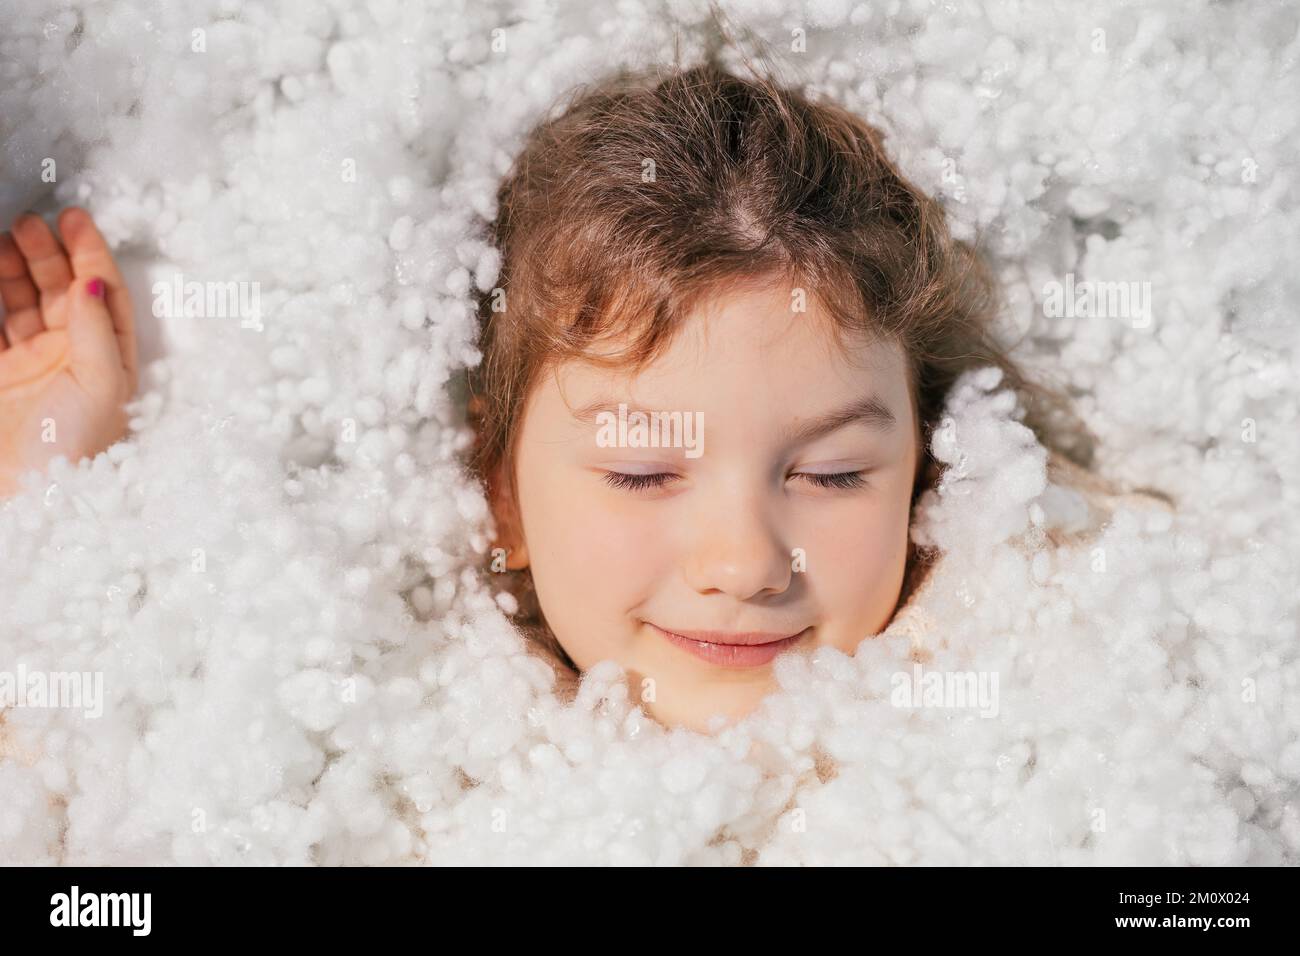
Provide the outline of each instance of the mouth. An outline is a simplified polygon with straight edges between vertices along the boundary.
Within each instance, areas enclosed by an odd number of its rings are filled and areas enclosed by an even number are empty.
[[[688,630],[684,631],[671,631],[650,623],[651,628],[670,643],[710,663],[721,666],[742,668],[760,666],[771,662],[775,657],[799,643],[812,632],[810,627],[793,634],[774,632],[729,632]]]

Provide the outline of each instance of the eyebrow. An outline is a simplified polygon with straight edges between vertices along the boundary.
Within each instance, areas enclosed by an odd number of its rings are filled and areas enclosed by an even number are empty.
[[[586,404],[576,409],[571,409],[571,416],[578,422],[589,425],[595,424],[599,414],[606,412],[617,415],[620,402],[601,398]],[[639,407],[625,400],[621,403],[627,406],[629,413],[633,411],[650,411]]]
[[[852,423],[861,423],[877,431],[888,432],[897,426],[897,417],[884,402],[874,395],[868,395],[841,408],[782,430],[781,439],[786,444],[806,444]],[[594,424],[599,413],[607,411],[616,414],[620,403],[601,398],[571,411],[574,419],[585,424]],[[624,401],[630,411],[639,409],[632,403]]]
[[[806,444],[852,423],[861,423],[877,431],[888,432],[897,426],[896,416],[885,403],[874,395],[869,395],[825,415],[814,418],[782,431],[782,438],[787,444],[798,445]]]

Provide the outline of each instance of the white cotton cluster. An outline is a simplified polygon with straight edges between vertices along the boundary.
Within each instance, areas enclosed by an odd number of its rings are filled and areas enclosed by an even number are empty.
[[[612,661],[589,670],[571,704],[505,616],[514,605],[488,575],[489,509],[460,462],[471,441],[456,376],[476,360],[474,298],[496,283],[501,258],[484,240],[498,182],[527,131],[570,87],[632,64],[698,56],[707,45],[708,4],[677,0],[597,5],[334,0],[74,3],[24,0],[6,5],[0,36],[0,215],[85,203],[117,247],[135,294],[148,360],[128,439],[89,463],[61,464],[0,507],[0,672],[102,674],[101,711],[15,706],[0,725],[0,862],[12,863],[353,864],[1261,864],[1300,861],[1300,737],[1296,541],[1300,539],[1295,184],[1297,11],[1262,3],[974,3],[724,2],[725,13],[787,57],[784,71],[876,122],[905,173],[944,202],[957,232],[993,256],[1008,294],[1000,328],[1027,369],[1059,379],[1096,436],[1100,470],[1173,499],[1095,494],[1058,476],[997,369],[973,370],[955,385],[931,447],[946,472],[917,510],[913,538],[943,554],[924,587],[884,632],[850,655],[828,650],[778,660],[779,689],[750,717],[710,738],[648,721]],[[157,315],[155,290],[189,280],[257,284],[258,315]],[[1075,281],[1150,282],[1125,315],[1048,314],[1049,287]],[[969,677],[972,697],[957,705],[943,677]]]

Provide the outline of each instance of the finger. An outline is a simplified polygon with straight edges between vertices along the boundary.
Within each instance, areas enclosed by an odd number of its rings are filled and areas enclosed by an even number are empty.
[[[88,394],[99,397],[119,397],[125,373],[111,316],[104,298],[106,286],[102,279],[96,278],[85,282],[79,281],[71,291],[71,319],[68,327],[69,345],[69,372]]]
[[[138,357],[133,308],[130,295],[110,248],[87,211],[75,206],[63,210],[58,219],[59,233],[68,252],[75,280],[83,282],[100,277],[107,285],[107,304],[112,320],[123,365],[128,374],[130,393],[134,394],[138,378]]]
[[[31,212],[19,217],[13,228],[13,237],[26,261],[26,268],[42,297],[56,295],[66,290],[72,279],[72,272],[66,253],[42,218]]]
[[[15,314],[11,314],[6,317],[4,325],[5,337],[10,345],[14,345],[47,330],[41,319],[39,310],[29,309]]]
[[[10,234],[0,232],[0,302],[4,306],[5,318],[0,336],[0,349],[4,349],[10,341],[17,341],[35,334],[44,328],[39,311],[37,290],[27,271],[24,258]]]
[[[8,315],[29,308],[35,308],[38,304],[38,292],[27,270],[23,255],[9,232],[2,232],[0,236],[0,299]]]
[[[67,365],[68,339],[66,330],[47,330],[0,352],[0,389],[6,386],[15,387],[36,383],[56,374]],[[8,424],[0,417],[0,427]],[[0,471],[3,471],[3,461],[0,461]]]

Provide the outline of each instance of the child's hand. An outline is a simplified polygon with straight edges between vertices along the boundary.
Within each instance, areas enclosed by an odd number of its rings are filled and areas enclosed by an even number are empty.
[[[62,245],[42,219],[32,213],[18,217],[11,234],[0,234],[0,299],[5,309],[0,339],[0,498],[17,490],[17,476],[29,469],[43,469],[50,459],[62,453],[72,462],[102,451],[127,433],[126,403],[134,394],[138,380],[136,346],[131,299],[107,245],[87,211],[71,206],[57,218]]]

